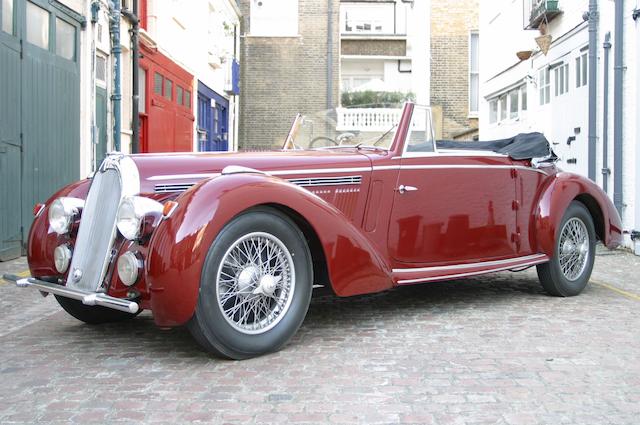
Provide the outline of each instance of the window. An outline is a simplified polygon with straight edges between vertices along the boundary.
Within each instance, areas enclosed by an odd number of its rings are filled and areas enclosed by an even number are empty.
[[[156,72],[154,75],[154,93],[159,95],[163,94],[162,90],[163,86],[163,76],[160,74]]]
[[[56,54],[68,60],[75,60],[76,36],[76,30],[74,26],[56,17]]]
[[[139,113],[146,113],[146,93],[147,89],[146,85],[147,77],[147,71],[143,68],[139,68],[138,78],[139,84],[139,98],[138,102],[139,106],[138,108]]]
[[[26,21],[27,25],[26,38],[28,42],[34,45],[47,50],[49,49],[49,12],[31,2],[27,2],[26,7]]]
[[[503,93],[500,96],[489,99],[489,123],[494,124],[508,119],[513,120],[519,118],[523,112],[527,110],[527,95],[526,84],[523,84]]]
[[[519,107],[519,87],[518,89],[512,90],[509,93],[509,117],[510,119],[514,119],[518,117]]]
[[[378,75],[343,75],[342,80],[342,86],[341,90],[344,92],[348,92],[353,91],[367,84],[377,85],[376,82],[381,84],[385,83],[383,82],[384,77],[382,73]]]
[[[431,121],[431,112],[430,108],[415,106],[412,115],[406,150],[407,153],[417,152],[421,153],[428,152],[434,152],[434,142],[433,131]]]
[[[6,32],[13,35],[14,29],[14,0],[2,0],[2,6],[0,12],[2,15],[2,23],[1,27],[2,31]]]
[[[96,55],[96,69],[95,67],[96,80],[104,85],[106,85],[106,78],[107,80],[106,71],[106,59],[105,57],[100,55]]]
[[[498,119],[498,103],[497,99],[493,99],[489,101],[489,120],[490,124],[496,123]]]
[[[568,81],[569,75],[568,64],[563,64],[558,66],[554,69],[555,89],[555,96],[559,96],[567,93],[569,89],[569,85]]]
[[[191,93],[189,90],[185,90],[184,95],[184,106],[188,108],[189,109],[191,109]]]
[[[182,87],[178,85],[176,85],[176,103],[180,105],[183,105],[183,97],[184,91]]]
[[[527,87],[528,86],[524,85],[520,87],[520,95],[521,111],[527,111],[528,107],[527,96]]]
[[[298,0],[251,0],[250,7],[250,34],[254,36],[298,36]]]
[[[575,62],[576,68],[575,66],[576,71],[575,73],[576,87],[581,87],[587,85],[588,79],[588,70],[587,63],[588,65],[587,53],[584,53],[576,58]]]
[[[544,105],[549,103],[550,99],[550,70],[547,66],[539,71],[538,85],[539,93],[539,99],[540,105]]]
[[[347,34],[394,34],[395,30],[394,25],[394,14],[395,5],[391,3],[363,3],[359,4],[350,3],[346,4],[342,4],[340,12],[341,16],[341,32]]]
[[[469,114],[476,117],[478,113],[479,97],[479,33],[474,31],[470,33],[469,54]]]
[[[507,95],[505,94],[501,96],[500,95],[499,101],[500,111],[499,117],[500,115],[500,121],[506,120],[507,116]]]
[[[172,99],[172,93],[173,85],[172,81],[167,78],[165,78],[164,85],[164,97],[170,100]]]

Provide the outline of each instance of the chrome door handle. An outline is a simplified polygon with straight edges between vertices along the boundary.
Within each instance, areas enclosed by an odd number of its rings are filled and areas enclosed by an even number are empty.
[[[400,185],[397,189],[397,191],[401,194],[403,194],[407,192],[416,191],[418,190],[418,188],[411,186]]]

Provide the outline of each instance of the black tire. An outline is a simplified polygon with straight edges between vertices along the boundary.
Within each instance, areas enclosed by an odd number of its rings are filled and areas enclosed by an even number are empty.
[[[100,306],[90,306],[84,305],[81,301],[56,295],[55,298],[62,308],[70,315],[79,320],[88,324],[94,325],[117,322],[133,319],[142,311],[140,310],[134,314],[124,312]]]
[[[194,315],[188,324],[188,328],[196,341],[207,351],[221,357],[231,359],[245,359],[276,351],[286,344],[299,329],[307,313],[312,293],[313,271],[311,257],[304,235],[294,223],[287,216],[272,208],[255,208],[236,217],[225,226],[210,247],[202,270],[199,296]],[[233,325],[234,313],[225,315],[222,305],[226,301],[218,301],[218,272],[226,269],[222,265],[225,257],[241,239],[260,233],[275,238],[281,242],[283,251],[288,251],[293,271],[291,282],[292,292],[287,296],[288,308],[273,320],[274,324],[250,334],[238,328],[238,324]],[[232,310],[240,300],[249,300],[259,284],[258,277],[265,274],[255,273],[247,292],[239,290],[240,273],[249,266],[247,262],[242,270],[239,266],[232,279],[226,278],[230,285],[234,285],[235,292],[241,291],[244,298],[235,296]]]
[[[573,201],[567,209],[561,221],[558,231],[558,236],[554,248],[554,255],[549,262],[537,266],[537,273],[540,281],[545,290],[551,295],[563,297],[574,296],[580,294],[587,284],[591,275],[595,258],[595,249],[596,241],[595,230],[593,220],[587,208],[581,203],[577,201]],[[578,274],[569,279],[562,270],[560,259],[560,254],[562,250],[561,243],[562,233],[565,226],[572,218],[575,223],[583,222],[588,236],[588,246],[587,257],[584,265]]]

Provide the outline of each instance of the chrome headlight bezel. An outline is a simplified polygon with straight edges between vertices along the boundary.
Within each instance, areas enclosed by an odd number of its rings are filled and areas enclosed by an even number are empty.
[[[48,214],[48,221],[51,228],[55,232],[60,235],[63,235],[69,233],[74,217],[79,214],[81,209],[84,207],[85,201],[79,198],[65,197],[61,197],[54,200],[49,207]]]
[[[117,227],[120,233],[125,239],[132,240],[137,240],[141,236],[142,230],[142,224],[145,217],[151,214],[156,214],[161,215],[163,210],[163,205],[156,201],[148,198],[137,196],[124,197],[118,209],[117,220]]]

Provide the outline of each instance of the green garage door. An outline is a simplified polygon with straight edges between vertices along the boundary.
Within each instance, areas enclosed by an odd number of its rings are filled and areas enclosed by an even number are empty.
[[[0,36],[0,261],[20,256],[32,219],[32,208],[35,203],[44,201],[62,186],[79,178],[80,95],[78,51],[80,24],[68,15],[57,1],[37,0],[0,0],[0,19],[2,23]]]

